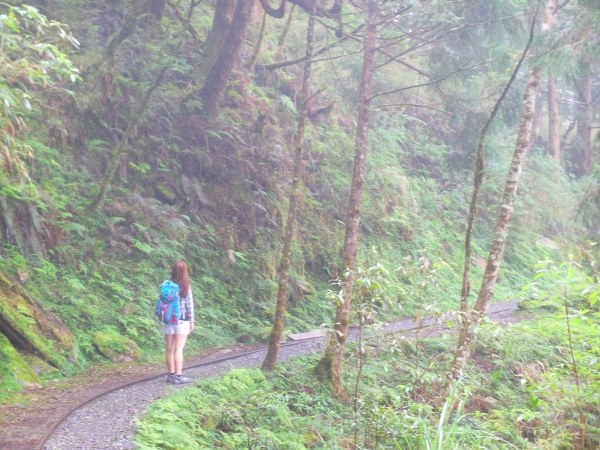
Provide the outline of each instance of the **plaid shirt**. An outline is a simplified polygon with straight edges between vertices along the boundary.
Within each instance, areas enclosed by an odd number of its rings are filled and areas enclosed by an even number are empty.
[[[194,306],[192,290],[190,285],[188,289],[188,295],[184,298],[180,296],[179,302],[179,306],[181,314],[181,317],[189,317],[189,321],[194,324]],[[181,319],[179,323],[183,322]]]

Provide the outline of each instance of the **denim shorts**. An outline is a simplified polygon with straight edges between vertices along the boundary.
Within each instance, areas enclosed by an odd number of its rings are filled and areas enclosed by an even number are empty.
[[[186,334],[190,334],[190,321],[181,320],[177,323],[169,324],[161,324],[161,332],[163,335]]]

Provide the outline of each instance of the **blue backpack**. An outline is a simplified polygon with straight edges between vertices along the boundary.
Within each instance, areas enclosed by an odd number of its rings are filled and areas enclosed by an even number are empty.
[[[168,280],[160,285],[160,294],[156,303],[155,312],[158,318],[164,324],[177,323],[180,318],[179,300],[180,298],[179,287],[177,283]]]

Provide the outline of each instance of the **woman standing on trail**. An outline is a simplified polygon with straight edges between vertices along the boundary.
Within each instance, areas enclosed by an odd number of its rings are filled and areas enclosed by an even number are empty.
[[[183,363],[183,351],[188,335],[194,328],[194,316],[193,297],[188,275],[188,269],[186,263],[182,261],[178,261],[173,265],[170,281],[177,284],[179,288],[179,308],[180,314],[179,319],[173,323],[162,323],[162,332],[165,337],[166,343],[166,363],[168,371],[167,382],[178,384],[189,383],[190,379],[182,375]]]

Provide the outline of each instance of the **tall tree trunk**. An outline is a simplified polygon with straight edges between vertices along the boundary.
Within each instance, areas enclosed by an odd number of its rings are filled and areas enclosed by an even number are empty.
[[[540,131],[543,118],[543,106],[542,93],[539,91],[536,97],[535,110],[535,114],[533,123],[532,128],[532,132],[528,148],[526,155],[528,157],[536,142],[540,134]]]
[[[560,162],[561,157],[560,152],[559,116],[558,113],[558,93],[556,79],[553,75],[549,75],[548,80],[548,104],[549,126],[549,154],[555,159]]]
[[[200,91],[200,95],[204,114],[209,121],[213,119],[216,115],[218,107],[218,103],[225,89],[243,42],[243,40],[255,0],[244,0],[237,3],[231,24],[230,31],[217,56],[215,62],[208,73],[204,84]]]
[[[485,157],[484,144],[487,133],[505,97],[513,83],[533,41],[535,24],[537,16],[537,10],[531,25],[529,38],[523,52],[512,73],[510,78],[493,108],[488,119],[482,129],[478,143],[474,167],[473,192],[469,210],[469,214],[465,239],[465,257],[461,295],[461,312],[466,315],[468,306],[468,298],[470,291],[470,286],[469,275],[471,264],[472,247],[471,242],[472,232],[475,218],[477,214],[477,206],[480,189],[485,175]],[[539,103],[539,95],[536,95],[536,100],[535,105],[537,118]],[[527,154],[532,146],[531,145],[527,147]]]
[[[139,120],[146,110],[150,101],[152,94],[161,84],[170,66],[165,66],[161,71],[152,85],[147,90],[141,102],[136,109],[117,147],[113,153],[110,163],[105,173],[98,193],[91,203],[88,205],[87,210],[90,211],[97,207],[103,201],[110,183],[115,173],[119,163],[120,158],[126,147],[129,139],[132,135],[135,128]]]
[[[341,377],[341,367],[349,322],[352,299],[353,284],[359,229],[361,217],[361,209],[368,144],[368,128],[371,114],[370,105],[375,65],[376,39],[378,8],[377,0],[366,0],[366,8],[368,14],[362,76],[360,86],[360,98],[355,141],[355,151],[353,175],[350,196],[347,213],[345,234],[342,285],[342,294],[343,302],[337,308],[334,329],[321,359],[315,368],[315,372],[320,380],[330,383],[335,397],[343,400],[347,399],[347,393],[343,385]]]
[[[494,233],[495,238],[489,255],[481,288],[473,311],[467,314],[467,325],[460,331],[458,345],[450,371],[448,375],[452,380],[457,380],[461,377],[470,354],[473,337],[473,328],[480,324],[487,311],[493,295],[499,268],[503,255],[514,206],[514,202],[525,156],[529,143],[535,110],[535,99],[540,79],[539,69],[535,69],[529,76],[523,102],[522,116],[519,130],[518,137],[509,172],[507,177],[499,216]]]
[[[161,20],[163,16],[167,0],[151,0],[149,7],[149,11],[155,20]]]
[[[592,78],[587,74],[581,83],[580,100],[582,104],[580,107],[578,124],[577,129],[577,133],[582,146],[581,152],[582,156],[581,161],[581,166],[584,174],[590,174],[592,169],[591,159],[592,139],[592,131],[591,127],[592,117],[592,109],[591,105],[592,99]]]
[[[494,234],[494,240],[491,247],[482,283],[474,309],[466,314],[466,323],[460,330],[457,348],[455,352],[453,361],[447,374],[450,381],[461,379],[468,359],[470,355],[474,334],[473,329],[481,323],[487,312],[493,296],[499,269],[502,260],[514,207],[514,202],[523,165],[529,144],[535,113],[535,104],[541,76],[539,69],[534,68],[528,79],[524,95],[521,119],[517,140],[510,167],[506,180],[500,211]],[[543,33],[549,30],[554,26],[556,20],[557,4],[556,0],[547,0],[542,29]]]
[[[199,67],[199,79],[203,82],[206,76],[213,66],[221,49],[226,41],[230,31],[234,13],[236,8],[237,0],[217,0],[213,17],[211,29],[205,42],[202,49],[202,55]]]
[[[291,256],[297,213],[297,206],[301,183],[302,160],[306,122],[307,101],[309,96],[309,91],[312,45],[314,33],[315,14],[313,1],[313,8],[310,12],[306,43],[306,54],[307,58],[304,66],[298,114],[298,125],[294,158],[293,178],[289,200],[288,213],[283,248],[278,276],[279,275],[276,308],[273,326],[270,335],[268,352],[262,365],[262,370],[272,371],[275,366],[283,334],[287,295],[287,289],[291,264]]]

